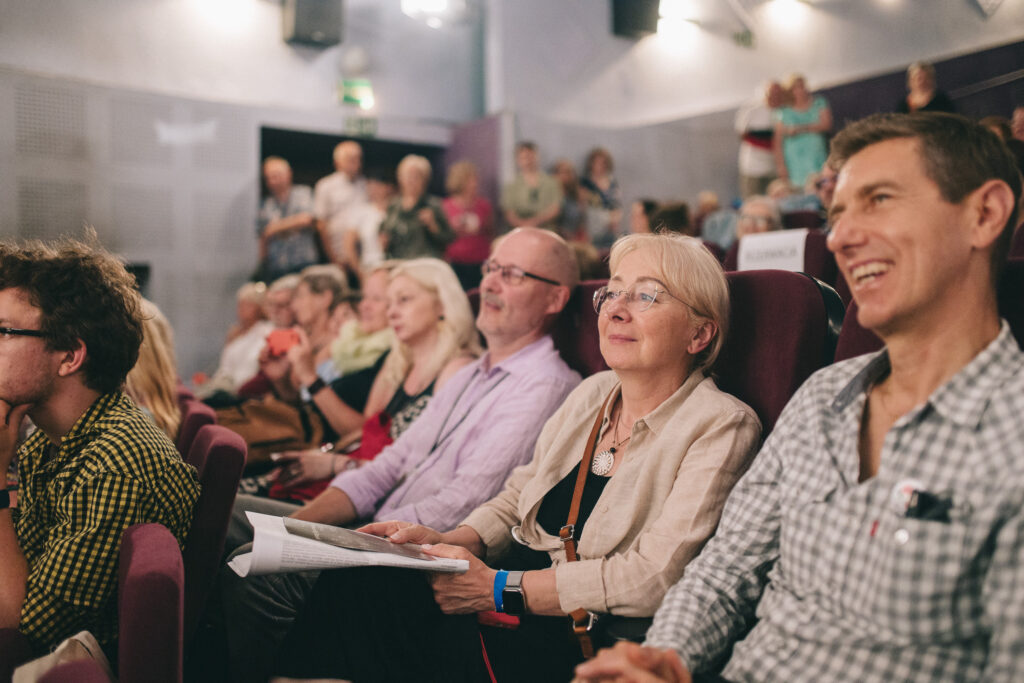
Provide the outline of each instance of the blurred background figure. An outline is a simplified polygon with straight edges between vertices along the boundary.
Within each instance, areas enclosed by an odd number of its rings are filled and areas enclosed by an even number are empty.
[[[696,211],[693,216],[693,221],[695,232],[699,235],[703,234],[704,221],[706,217],[721,209],[719,198],[716,192],[709,190],[701,190],[697,196],[697,206]]]
[[[379,169],[366,173],[366,192],[368,201],[353,210],[353,228],[346,232],[345,245],[346,265],[355,272],[359,272],[368,267],[372,267],[385,259],[379,236],[380,228],[396,190],[393,175]]]
[[[786,87],[789,93],[790,103],[777,110],[773,143],[778,177],[793,186],[802,187],[808,174],[821,170],[827,156],[827,146],[825,136],[832,128],[832,113],[823,96],[812,96],[802,75],[794,74],[787,79]]]
[[[553,175],[560,187],[562,194],[561,207],[557,220],[557,231],[565,239],[571,241],[587,241],[588,237],[586,232],[587,218],[587,209],[584,192],[581,187],[577,173],[572,162],[566,159],[558,159],[553,166]]]
[[[362,165],[362,148],[357,142],[349,140],[338,143],[333,152],[333,160],[335,172],[319,180],[314,187],[314,210],[324,241],[324,247],[330,260],[336,263],[343,263],[347,261],[345,234],[356,225],[356,214],[367,201],[366,183],[360,176]]]
[[[1014,138],[1011,121],[1005,117],[996,115],[990,115],[980,119],[979,124],[987,128],[996,134],[1005,143]]]
[[[128,374],[126,381],[126,392],[135,402],[173,442],[177,437],[181,420],[181,414],[177,399],[179,380],[176,361],[173,332],[170,323],[154,303],[146,299],[140,299],[143,319],[143,339],[136,364]]]
[[[287,314],[283,315],[275,310],[275,316],[286,328],[294,322],[289,309],[292,293],[299,280],[299,275],[293,274],[275,281],[270,290],[262,283],[245,283],[236,293],[236,321],[230,328],[220,358],[219,365],[211,378],[202,373],[195,373],[192,377],[196,395],[201,398],[206,398],[219,391],[234,394],[242,384],[255,376],[259,369],[259,354],[265,343],[266,336],[277,326],[272,320],[268,320],[267,311],[273,308],[270,304],[271,292],[275,302],[282,302]]]
[[[407,259],[425,256],[439,258],[443,257],[446,248],[456,237],[447,220],[440,199],[427,193],[432,171],[429,161],[420,155],[406,155],[397,167],[398,195],[391,203],[380,227],[380,236],[385,255],[391,259]]]
[[[307,185],[293,185],[291,165],[282,157],[270,156],[263,162],[263,175],[268,195],[263,202],[258,216],[259,256],[260,262],[257,272],[257,279],[268,282],[311,265],[323,262],[324,254],[320,233],[313,215],[313,192]]]
[[[782,221],[781,214],[775,201],[765,195],[756,195],[747,199],[741,207],[737,223],[736,236],[738,241],[746,235],[778,230],[782,229]]]
[[[596,147],[589,152],[584,167],[585,171],[580,183],[586,194],[588,207],[587,218],[587,229],[593,244],[599,249],[609,249],[617,238],[621,228],[622,215],[621,202],[621,192],[614,174],[614,161],[609,151],[602,147]]]
[[[519,173],[514,180],[504,186],[502,190],[500,205],[508,227],[540,227],[555,230],[557,218],[562,209],[562,195],[558,184],[554,179],[541,170],[538,151],[535,143],[521,140],[516,147],[516,162]]]
[[[653,232],[663,233],[664,232],[677,233],[694,237],[694,229],[690,221],[689,206],[684,202],[673,202],[661,205],[651,218],[651,225]]]
[[[738,160],[739,178],[741,197],[745,198],[752,195],[765,193],[769,182],[776,177],[775,159],[772,149],[772,141],[774,133],[774,110],[785,104],[786,92],[777,81],[770,81],[760,89],[755,98],[739,109],[736,116],[734,126],[736,132],[740,137],[740,147]]]
[[[907,72],[907,81],[908,95],[897,103],[896,111],[900,113],[911,113],[919,111],[926,111],[956,113],[956,108],[951,99],[942,91],[937,89],[935,70],[932,64],[918,60],[909,66]]]
[[[452,165],[448,172],[446,187],[450,195],[441,203],[449,223],[456,236],[455,240],[448,246],[445,256],[465,290],[477,287],[481,280],[481,264],[489,257],[491,241],[494,235],[494,218],[492,204],[479,194],[479,175],[476,166],[471,161],[459,161]]]
[[[630,233],[635,234],[649,233],[652,232],[651,219],[659,207],[658,203],[654,200],[649,198],[642,198],[632,202],[630,209]]]

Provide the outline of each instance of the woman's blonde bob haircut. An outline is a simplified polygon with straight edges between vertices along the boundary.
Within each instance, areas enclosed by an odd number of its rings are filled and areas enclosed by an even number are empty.
[[[454,163],[448,171],[446,182],[446,188],[449,193],[453,195],[460,194],[468,183],[471,178],[478,177],[478,170],[473,162],[464,160]]]
[[[670,293],[690,305],[686,308],[694,320],[711,320],[717,327],[717,332],[707,347],[694,357],[694,368],[706,372],[711,368],[718,356],[726,336],[729,317],[729,297],[727,281],[721,265],[699,239],[674,233],[642,234],[637,233],[625,236],[616,241],[610,252],[610,268],[613,275],[624,256],[633,252],[643,251],[651,254],[659,267],[658,277],[666,284]]]
[[[478,356],[481,352],[478,335],[469,301],[456,275],[448,264],[436,258],[418,258],[399,263],[389,274],[392,282],[399,277],[407,277],[423,288],[440,303],[441,316],[437,322],[438,336],[435,348],[421,376],[436,378],[446,364],[458,355]],[[381,371],[386,381],[395,389],[402,383],[412,367],[412,356],[410,348],[395,338],[389,355]]]

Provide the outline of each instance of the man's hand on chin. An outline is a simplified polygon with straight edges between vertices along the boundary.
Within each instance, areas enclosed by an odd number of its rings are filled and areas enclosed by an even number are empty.
[[[21,422],[31,407],[30,403],[13,406],[0,398],[0,474],[5,475],[10,466],[12,460],[17,448]]]

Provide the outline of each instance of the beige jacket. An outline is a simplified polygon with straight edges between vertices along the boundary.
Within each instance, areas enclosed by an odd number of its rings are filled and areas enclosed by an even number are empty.
[[[631,442],[619,467],[606,486],[578,541],[579,562],[566,563],[563,546],[557,537],[546,534],[535,520],[543,497],[579,463],[597,415],[609,393],[622,389],[615,373],[608,370],[584,380],[546,424],[536,444],[533,461],[513,471],[502,493],[470,514],[463,523],[475,529],[487,547],[487,562],[496,567],[513,540],[510,528],[521,524],[521,537],[532,549],[550,552],[556,573],[556,585],[562,610],[568,613],[580,607],[593,612],[635,616],[652,616],[669,587],[678,581],[685,567],[714,532],[727,496],[754,456],[760,441],[761,425],[753,410],[736,398],[719,390],[712,379],[695,372],[671,397],[633,426]],[[610,426],[606,412],[602,433]]]

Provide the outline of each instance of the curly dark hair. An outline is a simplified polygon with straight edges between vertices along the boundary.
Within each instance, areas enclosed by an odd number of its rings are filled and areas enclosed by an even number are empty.
[[[8,241],[0,242],[0,290],[17,287],[28,296],[30,303],[41,310],[41,327],[48,349],[56,351],[72,350],[82,341],[86,349],[83,371],[85,386],[105,394],[120,389],[128,373],[136,363],[143,336],[140,297],[135,287],[135,279],[118,259],[100,247],[93,231],[88,230],[85,242],[65,238],[53,243],[34,241],[20,244]]]

